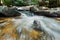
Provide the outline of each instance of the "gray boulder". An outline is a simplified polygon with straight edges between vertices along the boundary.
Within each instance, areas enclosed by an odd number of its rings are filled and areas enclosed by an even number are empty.
[[[7,17],[9,17],[20,16],[22,14],[17,11],[17,8],[13,7],[6,7],[2,10],[2,14]]]

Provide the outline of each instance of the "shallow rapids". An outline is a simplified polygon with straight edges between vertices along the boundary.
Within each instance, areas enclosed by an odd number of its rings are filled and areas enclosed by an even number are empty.
[[[38,40],[60,40],[60,36],[59,38],[60,34],[60,21],[58,21],[54,19],[42,16],[30,16],[30,17],[25,14],[21,13],[23,14],[18,18],[19,17],[13,18],[12,22],[13,20],[15,22],[15,26],[17,30],[18,33],[21,33],[21,31],[23,28],[31,32],[34,28],[39,29],[39,31],[41,31],[47,35],[45,39],[42,38],[42,39],[39,38]],[[24,38],[23,40],[25,40]],[[37,26],[36,27],[36,25],[37,25]],[[31,38],[31,40],[32,40],[32,39]]]
[[[28,11],[28,12],[27,11],[21,11],[20,13],[21,13],[21,16],[15,17],[11,19],[11,20],[3,24],[3,25],[1,25],[3,31],[2,33],[0,32],[0,40],[60,40],[60,21],[58,21],[52,18],[49,18],[44,16],[37,16],[32,13]],[[4,24],[6,24],[5,27],[3,26]],[[7,24],[9,24],[8,26]],[[3,35],[1,36],[1,34]],[[12,35],[12,36],[9,35]],[[31,14],[30,13],[31,13]],[[6,23],[7,23],[7,24]],[[3,27],[4,27],[4,28]],[[7,31],[6,31],[7,30]],[[17,35],[17,36],[16,35]],[[3,37],[2,37],[3,36]],[[13,36],[13,37],[12,37]]]

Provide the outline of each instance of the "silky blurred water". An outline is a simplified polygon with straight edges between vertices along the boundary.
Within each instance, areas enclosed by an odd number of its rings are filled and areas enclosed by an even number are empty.
[[[29,11],[20,11],[22,15],[19,17],[21,18],[15,19],[16,25],[19,24],[18,28],[17,26],[17,31],[20,33],[22,29],[23,28],[24,28],[29,31],[32,31],[34,27],[35,28],[42,30],[42,32],[43,32],[48,35],[46,37],[44,40],[60,40],[60,36],[59,38],[60,34],[60,21],[58,21],[52,18],[50,18],[43,16],[37,16],[32,13]],[[36,25],[34,22],[35,20],[37,24],[37,26],[34,26],[34,23]],[[39,40],[43,40],[43,38],[41,39],[37,39]],[[23,40],[24,40],[24,39],[23,38]]]
[[[37,16],[32,13],[33,12],[27,11],[19,11],[21,14],[21,16],[16,17],[12,18],[11,22],[12,20],[14,22],[14,26],[16,29],[17,33],[19,36],[19,38],[18,39],[14,38],[12,39],[8,39],[10,38],[9,35],[7,34],[9,36],[4,37],[7,38],[4,40],[60,40],[60,21],[58,21],[52,18],[50,18],[43,16]],[[41,37],[40,34],[40,33],[38,35],[36,39],[35,39],[33,34],[32,36],[34,37],[32,37],[29,35],[34,29],[35,28],[39,29],[39,33],[40,32],[43,33]]]

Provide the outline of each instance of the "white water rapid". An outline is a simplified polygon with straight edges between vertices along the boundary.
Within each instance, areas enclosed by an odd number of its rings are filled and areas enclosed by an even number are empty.
[[[22,29],[25,28],[26,30],[31,31],[33,30],[33,28],[36,28],[43,31],[42,32],[44,32],[47,36],[46,36],[46,39],[44,39],[44,40],[60,40],[60,21],[57,21],[57,20],[51,18],[45,17],[44,16],[28,16],[25,14],[22,13],[22,15],[21,16],[19,16],[19,18],[17,17],[12,19],[12,21],[14,21],[15,22],[15,27],[16,27],[18,33],[20,33]],[[38,26],[34,26],[34,24]],[[39,40],[43,40],[43,39],[39,39]],[[30,38],[29,40],[31,40]],[[34,22],[35,21],[35,23]],[[49,37],[49,36],[51,36]],[[36,23],[36,24],[35,23]],[[24,40],[24,39],[23,39]],[[26,39],[25,39],[26,40]]]

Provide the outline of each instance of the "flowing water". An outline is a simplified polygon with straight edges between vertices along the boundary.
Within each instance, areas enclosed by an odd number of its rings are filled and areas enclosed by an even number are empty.
[[[59,38],[60,34],[60,22],[54,19],[42,16],[37,16],[32,13],[28,11],[23,11],[22,14],[23,15],[19,17],[22,19],[15,19],[16,23],[20,25],[21,26],[17,27],[17,31],[20,32],[21,30],[21,28],[25,28],[26,30],[31,31],[34,29],[32,28],[40,29],[38,30],[42,32],[45,33],[46,37],[45,39],[41,38],[43,39],[39,38],[38,40],[60,40],[60,36]]]
[[[19,36],[19,39],[16,40],[60,40],[60,21],[58,21],[52,18],[50,18],[43,16],[37,16],[32,13],[28,11],[21,11],[20,10],[21,16],[13,18],[12,18],[11,22],[12,21],[15,23],[14,26],[16,29]],[[37,30],[39,32],[36,32],[32,30]],[[33,34],[36,34],[37,37],[35,37],[35,35]],[[35,32],[33,33],[31,32]],[[41,33],[42,33],[42,34],[41,35]],[[29,36],[29,34],[30,34],[30,35]],[[32,35],[31,36],[31,34],[32,34]],[[37,35],[38,35],[39,36],[37,36]],[[15,39],[14,38],[14,40],[15,40]]]

